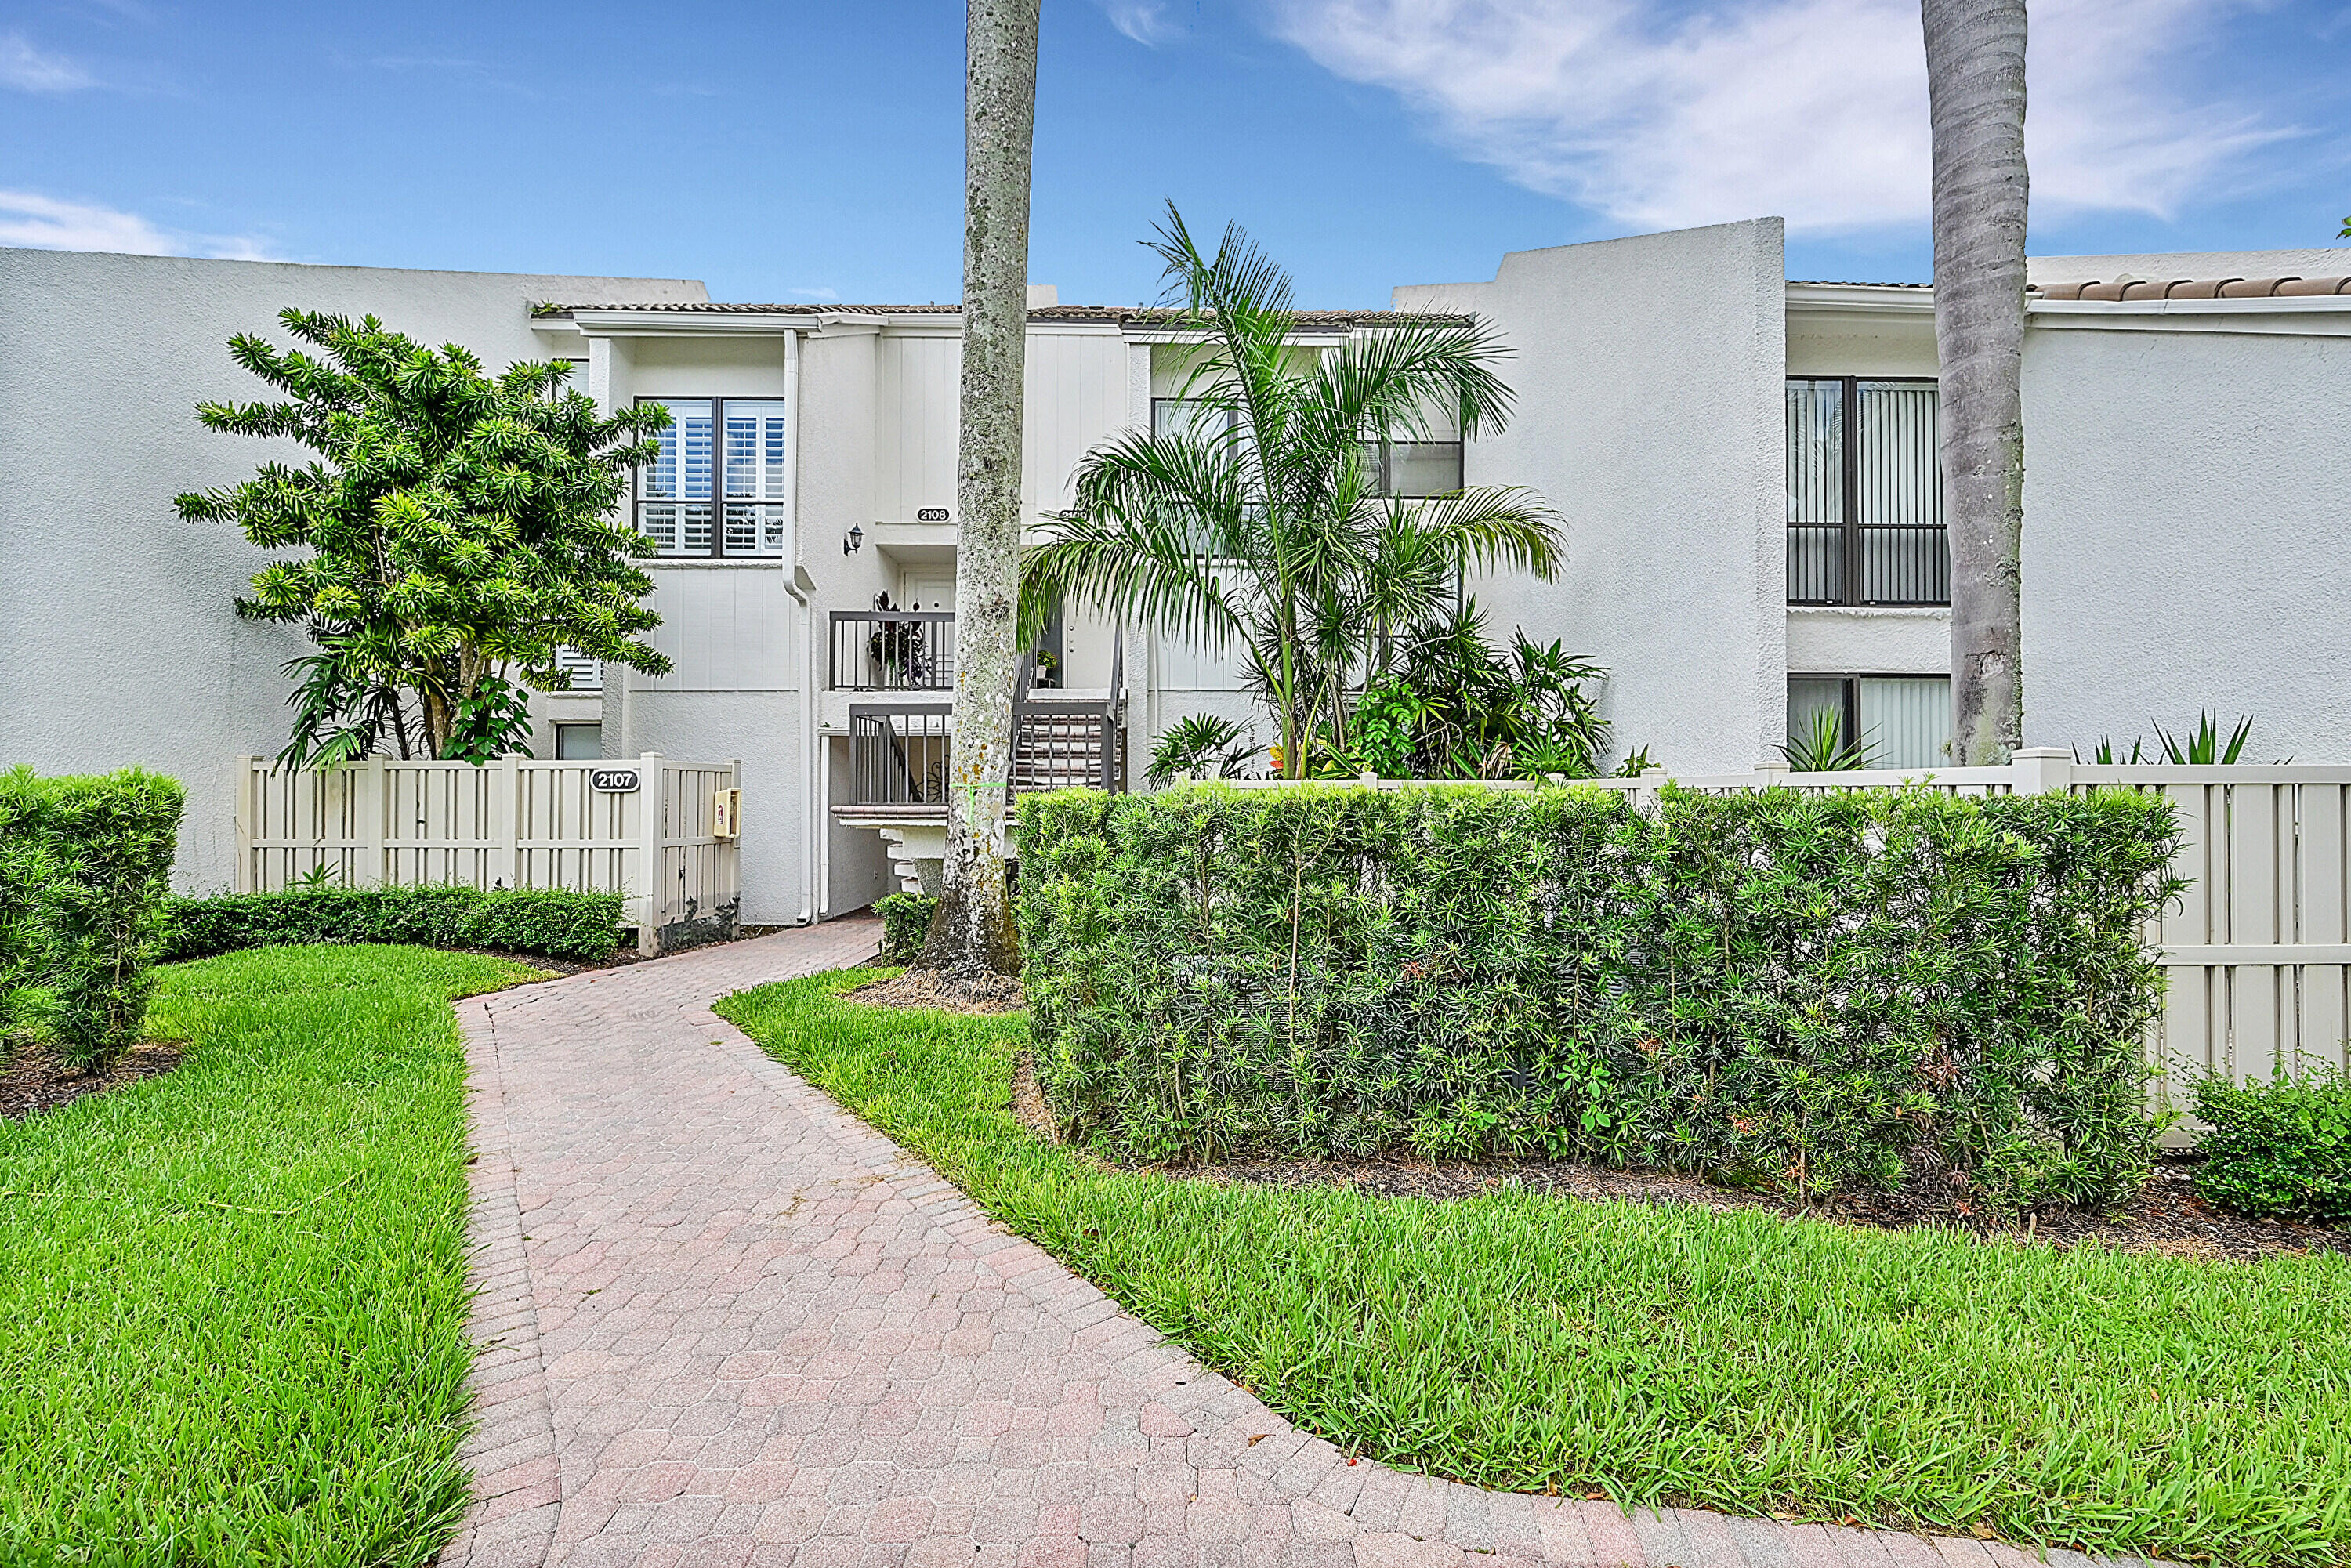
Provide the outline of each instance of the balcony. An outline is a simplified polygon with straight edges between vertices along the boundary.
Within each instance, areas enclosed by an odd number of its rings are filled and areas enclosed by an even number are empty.
[[[1942,524],[1880,524],[1803,523],[1787,527],[1787,601],[1795,605],[1938,606],[1950,602],[1948,528]]]
[[[954,614],[952,611],[831,611],[829,674],[831,690],[951,692],[954,685]]]

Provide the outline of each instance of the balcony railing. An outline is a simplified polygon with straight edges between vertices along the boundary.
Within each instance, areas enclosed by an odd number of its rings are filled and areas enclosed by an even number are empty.
[[[1949,604],[1949,591],[1948,530],[1942,524],[1789,524],[1787,530],[1787,597],[1791,604],[1888,606]]]
[[[834,611],[831,614],[830,687],[836,690],[873,691],[943,691],[954,688],[954,612],[877,611]]]
[[[1110,693],[1107,701],[1034,697],[1035,654],[1024,657],[1015,678],[1010,795],[1081,786],[1117,791],[1126,789],[1123,631],[1113,633]],[[949,787],[952,712],[945,704],[906,702],[858,704],[850,707],[851,805],[945,807]]]

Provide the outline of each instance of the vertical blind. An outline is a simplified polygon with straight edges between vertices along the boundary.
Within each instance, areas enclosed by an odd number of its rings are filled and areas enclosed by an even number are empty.
[[[1858,681],[1858,710],[1863,736],[1877,767],[1892,768],[1926,768],[1950,766],[1944,748],[1950,737],[1949,680],[1946,677],[1865,677]]]
[[[1949,602],[1949,580],[1938,455],[1938,390],[1933,382],[1800,377],[1786,382],[1786,450],[1789,600],[1796,603],[1938,604]]]

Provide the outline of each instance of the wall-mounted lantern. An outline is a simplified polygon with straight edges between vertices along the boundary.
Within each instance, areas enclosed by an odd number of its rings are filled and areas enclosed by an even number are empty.
[[[852,554],[862,549],[864,536],[861,526],[853,523],[844,538],[843,549],[844,556]]]

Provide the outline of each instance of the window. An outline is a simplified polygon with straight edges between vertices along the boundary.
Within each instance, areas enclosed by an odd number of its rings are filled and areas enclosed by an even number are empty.
[[[1366,465],[1373,476],[1374,495],[1399,498],[1426,498],[1459,490],[1463,483],[1463,448],[1460,441],[1366,443]]]
[[[1238,429],[1240,422],[1238,413],[1233,410],[1214,411],[1205,400],[1182,398],[1153,398],[1152,402],[1152,432],[1155,436],[1188,434],[1196,430],[1209,430],[1220,416],[1227,432]]]
[[[1791,737],[1806,735],[1823,709],[1837,715],[1839,736],[1849,745],[1857,738],[1872,768],[1919,769],[1950,766],[1946,749],[1951,732],[1948,676],[1840,675],[1796,675],[1788,681],[1788,727]]]
[[[638,526],[666,557],[775,557],[784,550],[788,472],[787,409],[781,399],[645,399],[669,407],[674,423],[660,435],[661,451],[654,463],[639,471]]]
[[[554,726],[556,760],[595,760],[602,758],[601,723],[559,723]]]
[[[556,652],[555,667],[568,677],[568,685],[562,689],[575,693],[601,691],[601,663],[567,646],[559,646]]]
[[[1787,382],[1788,600],[1796,604],[1937,605],[1949,603],[1949,561],[1938,447],[1938,388],[1932,381],[1847,378],[1793,378]]]

